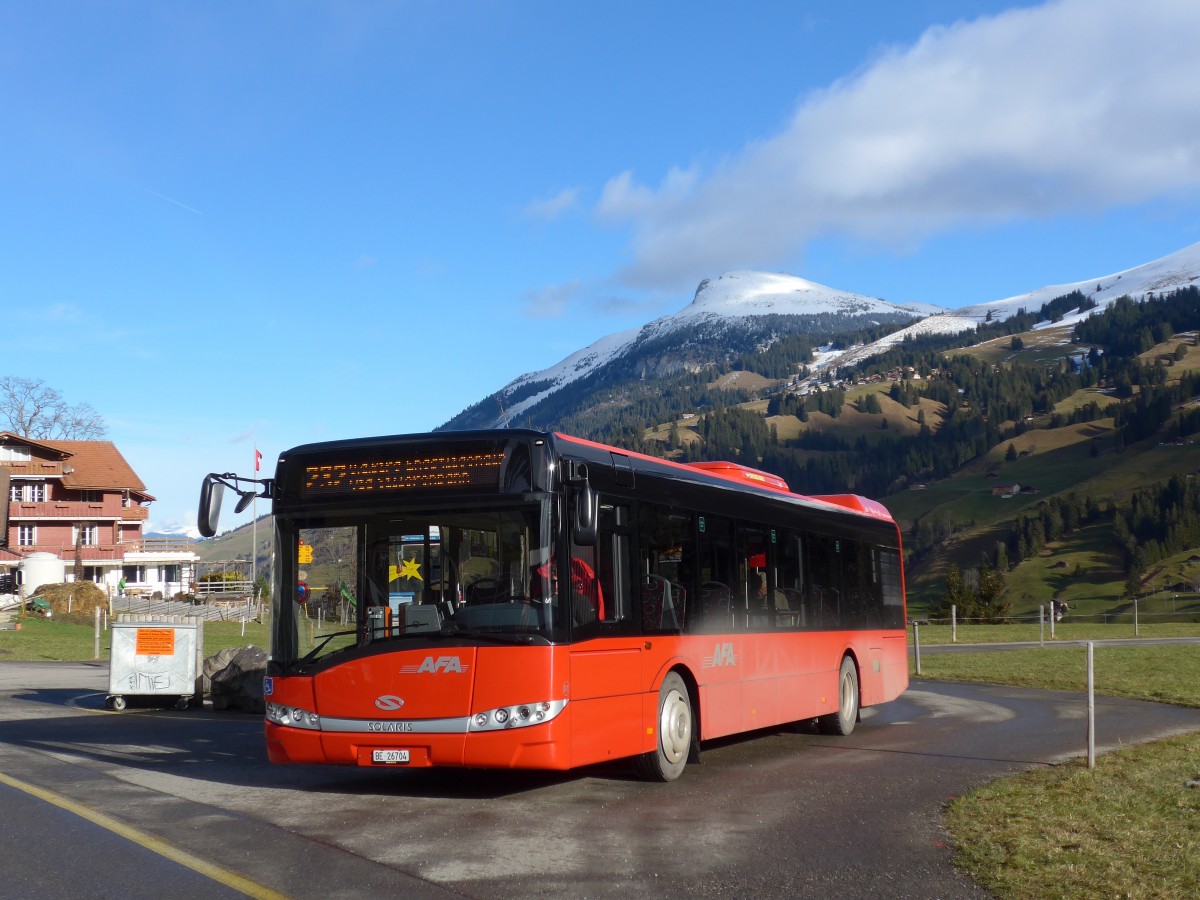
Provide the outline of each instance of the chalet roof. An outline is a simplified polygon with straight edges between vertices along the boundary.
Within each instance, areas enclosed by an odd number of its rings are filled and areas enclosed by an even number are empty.
[[[154,499],[146,493],[146,487],[114,444],[108,441],[44,441],[48,446],[70,453],[69,467],[74,470],[69,473],[64,470],[63,482],[65,486],[76,489],[127,489],[144,495],[148,499]]]
[[[9,431],[0,431],[0,445],[18,445],[27,446],[45,451],[49,454],[58,456],[62,459],[65,455],[64,451],[59,450],[49,442],[42,440],[33,439],[19,435]]]
[[[155,500],[153,496],[146,492],[146,487],[114,444],[109,441],[93,441],[34,439],[25,438],[10,432],[0,432],[0,442],[10,444],[19,443],[43,450],[60,457],[63,486],[71,489],[126,490],[137,495],[140,500]],[[18,474],[23,467],[18,464],[10,464],[13,473]]]

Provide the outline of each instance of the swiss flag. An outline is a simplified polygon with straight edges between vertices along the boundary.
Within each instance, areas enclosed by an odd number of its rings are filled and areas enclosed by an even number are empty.
[[[262,453],[255,448],[255,472],[260,471],[261,467]]]

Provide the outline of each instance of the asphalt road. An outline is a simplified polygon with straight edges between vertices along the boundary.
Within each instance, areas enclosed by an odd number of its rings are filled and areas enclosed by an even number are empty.
[[[0,662],[0,897],[161,897],[178,889],[194,896],[359,897],[366,893],[411,897],[628,897],[794,897],[799,896],[980,897],[986,894],[955,871],[939,818],[947,799],[995,777],[1084,754],[1086,703],[1081,695],[917,680],[899,701],[864,713],[864,721],[849,739],[784,728],[705,745],[701,761],[670,785],[639,783],[617,764],[565,774],[274,767],[266,764],[258,718],[203,710],[104,712],[105,666]],[[1097,698],[1097,744],[1100,749],[1200,727],[1200,712],[1151,703]]]

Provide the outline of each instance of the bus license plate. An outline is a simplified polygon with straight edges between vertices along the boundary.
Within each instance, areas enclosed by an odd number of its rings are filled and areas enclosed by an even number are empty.
[[[372,762],[382,764],[404,764],[410,762],[410,751],[406,749],[389,749],[385,750],[377,749],[372,751]]]

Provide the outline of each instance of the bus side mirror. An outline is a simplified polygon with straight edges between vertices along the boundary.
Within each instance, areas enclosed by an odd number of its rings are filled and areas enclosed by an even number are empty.
[[[580,546],[593,546],[597,543],[599,505],[597,493],[589,484],[583,483],[577,487],[574,493],[573,524],[573,541]]]
[[[200,496],[197,520],[197,527],[203,537],[212,537],[216,534],[220,511],[225,485],[216,479],[216,475],[210,474],[203,480]]]

